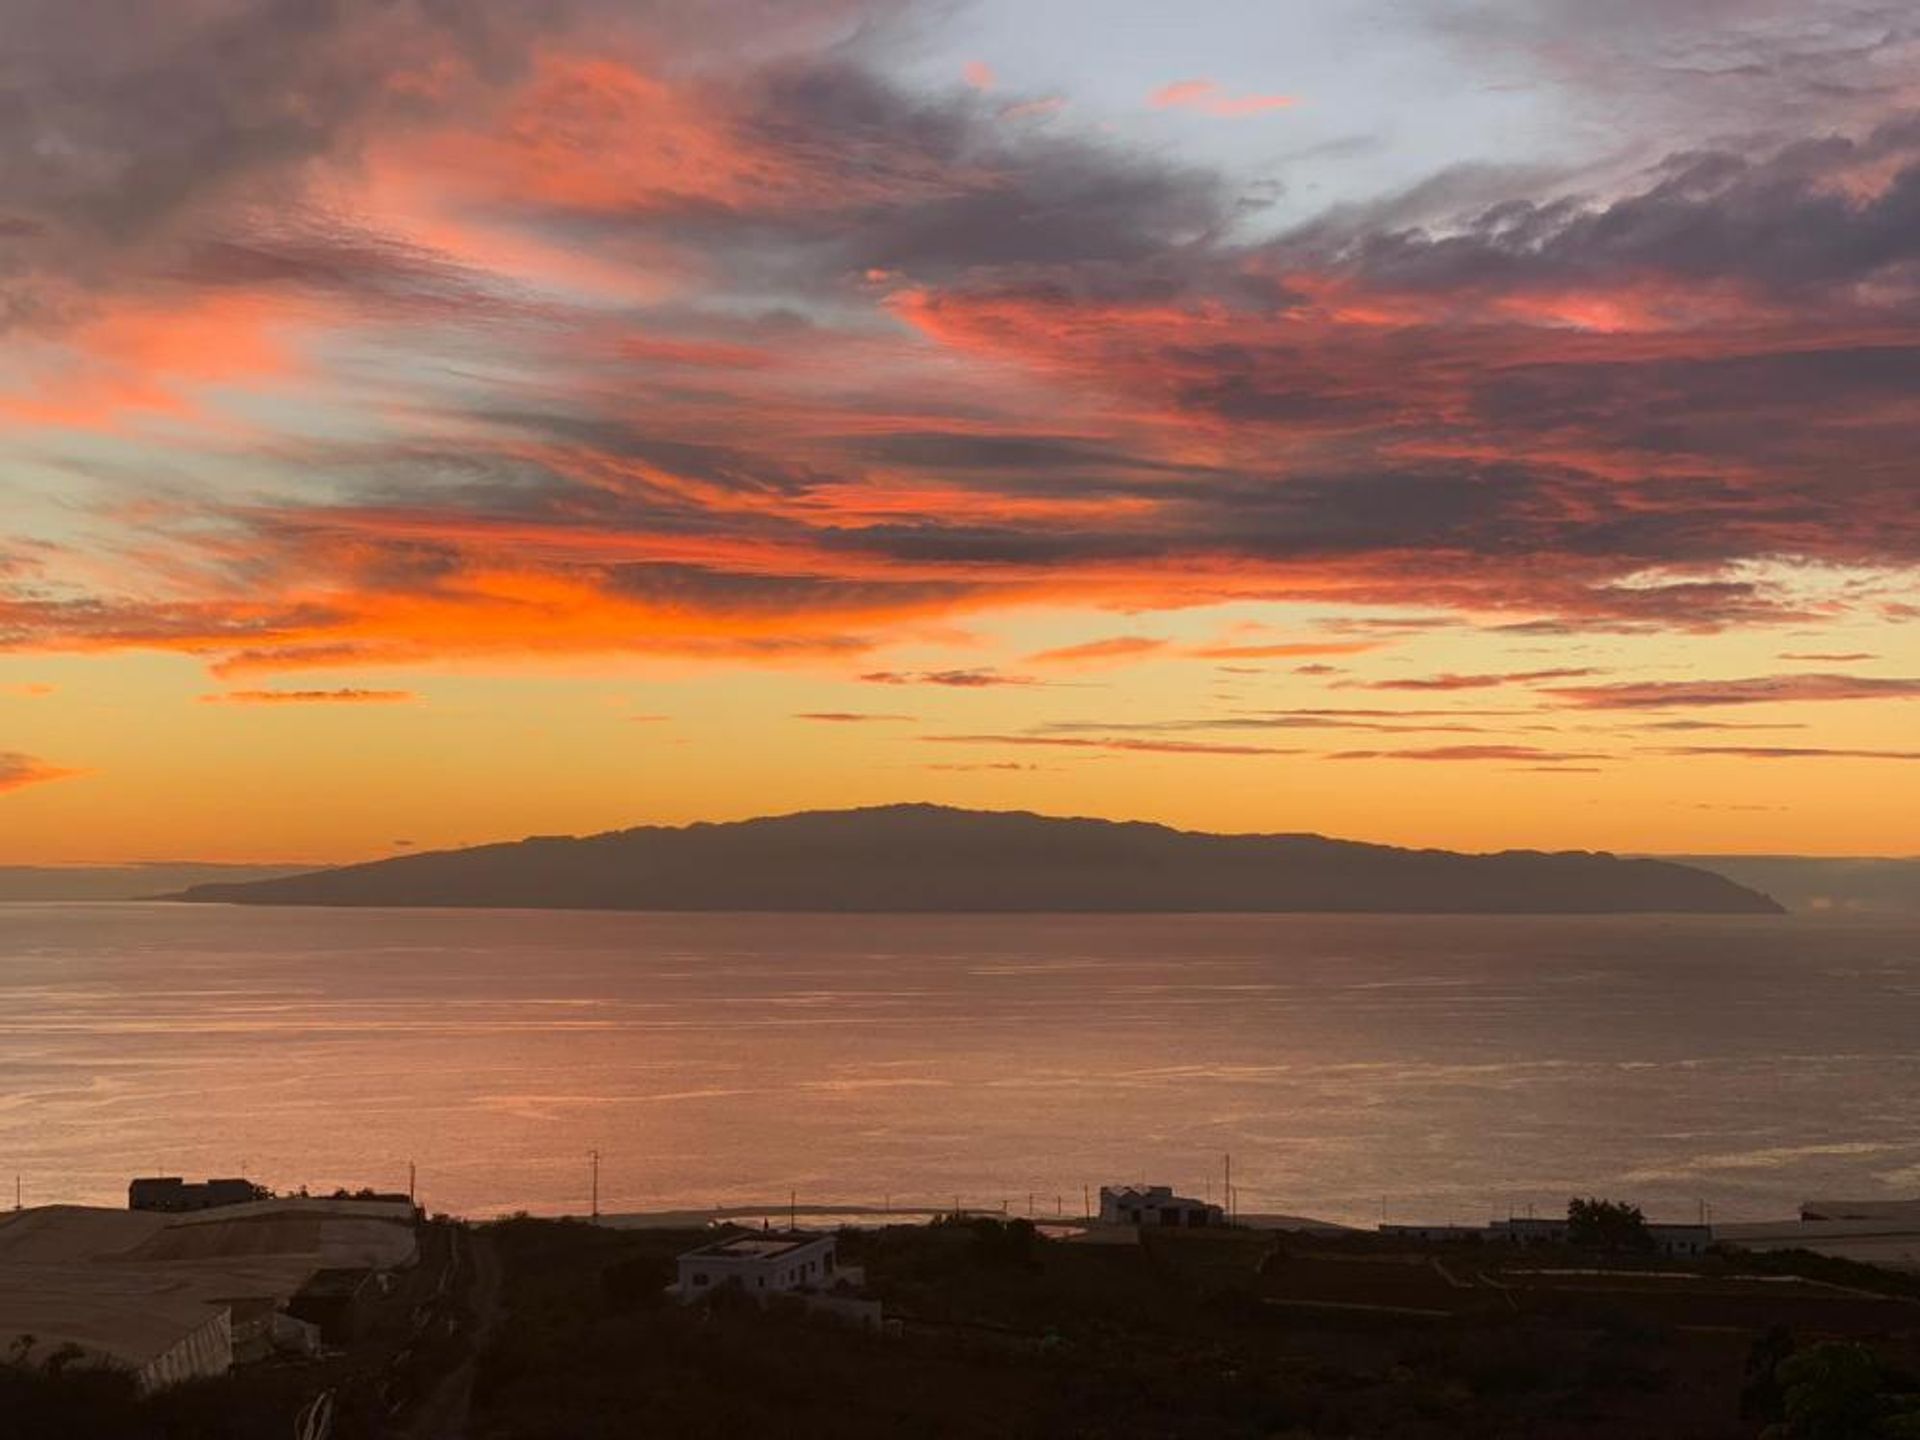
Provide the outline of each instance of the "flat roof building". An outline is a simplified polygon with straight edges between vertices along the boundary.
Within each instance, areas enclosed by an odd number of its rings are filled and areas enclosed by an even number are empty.
[[[243,1178],[214,1178],[191,1184],[177,1176],[135,1178],[129,1185],[129,1209],[165,1213],[182,1213],[248,1203],[269,1197],[269,1191]]]
[[[825,1289],[847,1275],[836,1266],[836,1237],[795,1232],[764,1232],[736,1235],[701,1246],[678,1257],[676,1293],[683,1302],[696,1299],[715,1290],[729,1287],[761,1295],[803,1289]]]

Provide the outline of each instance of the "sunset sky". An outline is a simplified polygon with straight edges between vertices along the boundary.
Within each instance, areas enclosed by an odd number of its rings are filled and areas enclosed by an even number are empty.
[[[1865,0],[700,0],[10,0],[0,36],[0,863],[199,859],[336,861],[499,838],[910,799],[1445,846],[1873,854],[1920,853],[1920,10]]]

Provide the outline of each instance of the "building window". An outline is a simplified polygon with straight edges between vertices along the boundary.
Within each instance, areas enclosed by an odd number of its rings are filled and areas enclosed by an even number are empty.
[[[708,1285],[709,1281],[709,1277],[703,1272],[695,1272],[692,1278],[692,1282],[695,1287],[704,1287]]]

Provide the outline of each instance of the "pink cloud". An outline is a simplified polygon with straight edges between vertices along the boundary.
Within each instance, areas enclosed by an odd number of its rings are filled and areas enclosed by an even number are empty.
[[[997,112],[997,118],[1003,121],[1044,118],[1064,111],[1070,103],[1065,96],[1053,95],[1008,104]]]
[[[1149,103],[1156,109],[1186,108],[1219,118],[1236,118],[1256,115],[1292,107],[1298,103],[1297,97],[1283,94],[1263,94],[1231,95],[1212,79],[1196,78],[1171,83],[1156,90],[1149,96]]]

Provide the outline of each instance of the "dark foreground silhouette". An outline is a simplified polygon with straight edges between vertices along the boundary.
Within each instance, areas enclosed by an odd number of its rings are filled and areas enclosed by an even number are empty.
[[[142,1398],[130,1378],[14,1351],[0,1356],[0,1435],[25,1440],[284,1440],[320,1394],[331,1400],[331,1440],[622,1440],[639,1434],[669,1440],[859,1440],[923,1435],[985,1440],[1359,1440],[1897,1440],[1920,1433],[1920,1279],[1794,1252],[1663,1261],[1635,1242],[1629,1208],[1585,1201],[1600,1229],[1588,1245],[1421,1244],[1364,1234],[1153,1229],[1106,1244],[1047,1239],[1027,1221],[983,1218],[841,1235],[844,1259],[861,1265],[888,1321],[879,1332],[725,1289],[690,1307],[667,1298],[676,1253],[713,1239],[712,1231],[609,1230],[582,1223],[511,1219],[464,1233],[462,1243],[487,1260],[490,1297],[459,1302],[492,1319],[302,1365],[265,1364]]]
[[[1147,824],[898,805],[673,828],[646,827],[581,838],[549,837],[399,858],[250,883],[197,885],[173,899],[240,904],[854,912],[1069,912],[1779,913],[1772,899],[1710,872],[1669,862],[1581,852],[1472,855],[1345,842],[1312,835],[1210,835]]]

